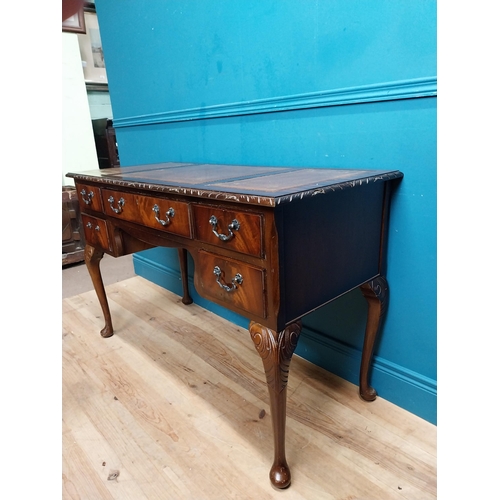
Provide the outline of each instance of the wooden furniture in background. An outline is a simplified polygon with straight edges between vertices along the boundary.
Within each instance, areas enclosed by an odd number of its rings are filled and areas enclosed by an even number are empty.
[[[367,401],[375,400],[376,392],[369,384],[369,370],[374,344],[386,303],[388,287],[385,277],[385,247],[391,183],[404,175],[398,171],[385,171],[261,167],[224,165],[167,163],[67,174],[75,179],[86,237],[85,259],[104,314],[105,325],[101,332],[103,338],[113,335],[112,321],[99,267],[104,252],[116,257],[156,246],[175,247],[189,251],[194,261],[194,283],[199,294],[250,319],[250,334],[263,363],[269,391],[274,440],[274,460],[270,473],[271,483],[280,489],[289,486],[291,477],[285,454],[285,427],[287,388],[289,365],[300,335],[301,325],[300,318],[354,288],[360,286],[369,307],[360,373],[360,396]],[[185,267],[181,266],[183,282],[187,284]],[[190,301],[185,289],[184,300]]]
[[[92,120],[92,124],[99,168],[111,168],[120,166],[116,137],[116,133],[111,119],[103,118]]]
[[[65,265],[80,262],[84,260],[84,253],[85,241],[83,228],[81,222],[80,210],[77,193],[75,187],[71,186],[62,186],[62,265]]]

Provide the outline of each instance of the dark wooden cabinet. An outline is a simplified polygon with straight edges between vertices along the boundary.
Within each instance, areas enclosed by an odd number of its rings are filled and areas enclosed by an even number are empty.
[[[120,166],[118,148],[116,137],[116,133],[114,128],[112,119],[104,118],[100,118],[92,120],[92,125],[94,136],[94,140],[96,148],[97,157],[99,168],[110,168]]]

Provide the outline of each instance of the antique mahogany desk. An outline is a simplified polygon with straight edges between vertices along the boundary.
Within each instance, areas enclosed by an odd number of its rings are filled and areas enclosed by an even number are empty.
[[[398,171],[260,167],[200,164],[164,163],[67,174],[75,179],[86,237],[85,260],[104,314],[105,322],[101,335],[106,338],[113,334],[112,322],[99,267],[104,252],[116,257],[156,246],[177,247],[179,253],[185,305],[191,302],[187,285],[187,250],[194,260],[194,284],[200,295],[248,318],[250,335],[263,362],[269,393],[274,436],[274,461],[270,471],[271,482],[278,488],[288,487],[291,478],[285,455],[286,393],[289,365],[301,331],[301,317],[356,287],[360,287],[368,303],[368,316],[360,372],[360,396],[368,402],[376,398],[376,391],[367,383],[374,343],[385,306],[388,289],[384,268],[385,245],[391,183],[404,175]]]

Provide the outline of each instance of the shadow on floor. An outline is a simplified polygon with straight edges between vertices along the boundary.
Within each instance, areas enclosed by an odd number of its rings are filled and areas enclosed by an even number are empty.
[[[92,290],[93,286],[85,264],[82,260],[82,262],[64,266],[62,270],[62,299],[70,297]],[[129,255],[118,258],[114,258],[105,254],[100,265],[104,286],[136,276],[131,255]]]

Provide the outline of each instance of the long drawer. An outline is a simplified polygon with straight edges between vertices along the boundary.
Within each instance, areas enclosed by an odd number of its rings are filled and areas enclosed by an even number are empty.
[[[200,249],[198,255],[198,284],[204,293],[221,301],[231,308],[232,306],[263,318],[267,317],[266,310],[265,270],[242,262],[217,255]]]
[[[184,202],[170,199],[145,196],[132,193],[103,189],[102,193],[105,213],[111,216],[144,225],[153,228],[191,238],[192,234],[189,213],[189,204]]]

